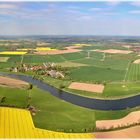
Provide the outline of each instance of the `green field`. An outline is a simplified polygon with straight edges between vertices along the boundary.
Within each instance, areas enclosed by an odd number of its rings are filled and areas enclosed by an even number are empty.
[[[69,91],[73,94],[75,94],[92,98],[97,98],[110,99],[121,98],[134,95],[139,94],[140,90],[140,64],[133,64],[133,61],[139,58],[136,53],[124,54],[114,54],[102,53],[91,51],[94,49],[110,49],[112,48],[117,49],[128,50],[120,46],[112,46],[105,43],[94,43],[89,47],[83,47],[79,49],[83,50],[80,52],[63,54],[59,55],[37,55],[30,53],[23,56],[19,55],[0,55],[0,71],[8,71],[10,67],[15,67],[21,63],[35,65],[40,65],[46,62],[53,62],[66,68],[67,72],[68,73],[64,79],[57,79],[46,76],[39,75],[39,78],[43,77],[45,82],[58,88],[63,87],[63,90]],[[135,110],[139,110],[139,108],[129,109],[118,111],[104,111],[94,110],[88,109],[74,105],[59,99],[46,92],[39,89],[34,86],[32,90],[3,87],[0,86],[0,97],[6,97],[5,101],[2,103],[0,105],[7,106],[13,106],[17,107],[26,108],[29,103],[29,93],[31,93],[31,98],[30,105],[34,106],[38,110],[35,116],[33,116],[33,120],[36,126],[42,128],[58,131],[73,132],[92,132],[95,128],[95,124],[96,120],[109,119],[115,119],[120,118],[126,115],[130,112]],[[69,89],[68,87],[70,83],[75,81],[78,82],[104,84],[105,88],[102,94],[78,90]],[[36,47],[33,43],[32,46],[28,45],[27,46],[23,43],[21,48]],[[21,74],[35,75],[35,72],[29,71]],[[9,50],[3,47],[0,51]],[[61,44],[57,44],[59,48],[62,48]],[[1,61],[5,57],[9,59]],[[57,49],[57,45],[53,47]]]
[[[131,82],[125,83],[121,82],[123,83],[112,83],[106,84],[104,91],[102,94],[98,93],[89,92],[85,91],[83,91],[72,89],[67,88],[64,90],[69,91],[72,93],[83,96],[93,98],[91,97],[97,98],[112,99],[126,97],[135,95],[140,94],[140,82],[132,83]]]
[[[62,57],[59,55],[24,55],[23,63],[36,63],[51,62],[63,62],[64,61]]]
[[[28,95],[27,90],[23,89],[14,88],[2,87],[0,85],[0,92],[1,90],[0,95],[0,97],[6,97],[5,102],[1,103],[0,104],[1,105],[12,106],[19,107],[23,107],[21,108],[27,107],[27,101]]]
[[[129,66],[129,68],[126,75],[126,79],[124,80],[129,81],[139,81],[140,79],[140,64],[132,64],[132,62]]]
[[[70,103],[66,102],[55,97],[50,94],[35,87],[30,91],[26,90],[27,89],[17,89],[4,87],[0,87],[1,92],[0,93],[0,97],[5,96],[6,98],[5,102],[0,104],[1,105],[9,106],[13,106],[25,108],[27,107],[28,97],[28,93],[30,92],[31,94],[31,101],[30,105],[34,106],[38,111],[37,112],[35,116],[33,116],[33,120],[35,124],[36,127],[38,127],[51,130],[69,132],[85,132],[85,128],[87,133],[88,132],[92,132],[95,128],[95,124],[96,120],[109,119],[115,119],[120,118],[128,114],[131,111],[136,110],[138,109],[130,109],[119,111],[101,111],[88,109],[74,105]]]
[[[68,85],[65,85],[65,82],[66,84],[69,79],[69,84],[73,81],[81,82],[94,83],[101,83],[106,84],[104,93],[102,95],[98,95],[104,97],[105,95],[107,96],[111,96],[110,91],[106,90],[111,84],[111,82],[120,82],[120,86],[122,81],[131,82],[135,82],[140,80],[140,64],[133,64],[132,62],[138,58],[136,53],[125,54],[113,54],[103,53],[91,51],[89,50],[98,49],[112,49],[110,48],[119,49],[126,49],[126,48],[115,46],[109,46],[97,43],[98,44],[93,44],[92,46],[86,47],[81,47],[82,51],[80,52],[63,54],[59,55],[43,55],[27,54],[23,56],[23,62],[22,60],[22,56],[18,55],[5,55],[6,58],[9,58],[6,63],[4,62],[0,62],[0,70],[3,71],[7,71],[7,68],[14,67],[20,64],[21,62],[26,64],[41,64],[45,62],[53,62],[57,64],[67,68],[69,73],[67,77],[62,80],[60,80],[58,84],[56,82],[55,86],[59,87],[64,84],[66,87],[64,88],[67,89]],[[51,81],[57,81],[57,79],[52,80],[51,78],[45,77],[47,78],[44,77],[46,82],[47,82],[53,85],[54,83]],[[114,90],[115,86],[121,90],[123,89],[115,83],[114,86],[110,86],[112,87],[112,93]],[[80,91],[81,95],[85,94],[85,96],[89,93],[85,91]],[[31,72],[27,72],[27,74],[31,74],[29,75],[35,74]],[[114,94],[115,97],[121,95],[119,94]],[[0,55],[1,59],[4,55]],[[89,51],[89,56],[87,59],[88,53]],[[126,95],[125,92],[122,96]],[[73,91],[75,92],[77,91],[76,90]],[[77,93],[79,93],[79,91],[78,90]]]
[[[101,67],[103,68],[91,66],[89,67],[81,67],[70,70],[70,76],[74,81],[89,82],[100,81],[102,84],[102,81],[119,81],[123,80],[123,79],[125,72],[124,70],[118,70],[106,68]]]

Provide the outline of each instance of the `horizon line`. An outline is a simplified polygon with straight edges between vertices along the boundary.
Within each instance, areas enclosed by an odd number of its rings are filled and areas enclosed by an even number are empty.
[[[100,36],[104,37],[102,36],[111,37],[140,37],[140,35],[118,35],[120,34],[116,35],[91,35],[93,34],[85,35],[76,34],[70,35],[66,34],[62,35],[59,35],[55,34],[57,35],[51,34],[43,34],[45,35],[41,34],[39,35],[35,34],[27,35],[29,34],[23,35],[18,35],[15,34],[11,35],[0,35],[0,37],[20,37],[33,36]]]

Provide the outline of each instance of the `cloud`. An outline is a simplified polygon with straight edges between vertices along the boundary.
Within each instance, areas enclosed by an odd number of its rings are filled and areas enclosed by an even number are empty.
[[[140,4],[140,1],[136,1],[128,3],[133,6],[138,6],[139,8]]]
[[[82,15],[84,16],[80,16],[80,17],[76,19],[79,20],[91,20],[92,18],[92,16],[86,15]]]
[[[104,15],[113,16],[116,15],[120,15],[118,14],[120,13],[111,11],[107,11],[102,14]]]
[[[104,10],[101,8],[90,8],[89,11],[93,11],[98,12]]]
[[[120,3],[120,7],[113,7],[119,4],[118,2],[111,2],[103,3],[103,6],[99,5],[94,5],[94,3],[86,5],[75,5],[68,3],[69,4],[52,3],[46,2],[48,3],[21,3],[21,6],[17,3],[4,3],[0,2],[0,27],[1,29],[0,34],[37,34],[56,34],[60,35],[61,34],[90,34],[105,35],[103,34],[114,35],[118,34],[122,35],[126,34],[127,35],[140,35],[140,27],[139,29],[140,22],[139,18],[133,16],[129,16],[129,12],[133,14],[140,14],[140,11],[133,8],[135,10],[127,11],[129,10],[124,8],[125,12],[117,9],[122,8]],[[124,19],[127,17],[129,19]]]
[[[128,12],[131,14],[140,14],[140,10],[133,10]]]
[[[36,20],[45,19],[48,14],[50,14],[51,17],[51,13],[57,12],[55,11],[59,9],[55,6],[57,5],[51,4],[47,4],[47,6],[41,5],[41,8],[37,9],[37,10],[33,8],[26,7],[26,3],[21,2],[17,2],[7,3],[0,2],[0,16],[6,17],[10,19],[8,20],[14,19],[12,20],[17,20],[17,21],[22,19],[25,20],[25,19],[32,20]]]
[[[19,8],[20,4],[21,3],[5,3],[1,2],[0,4],[0,8],[1,10],[6,9],[4,10],[9,9],[15,9]]]
[[[112,6],[116,6],[120,4],[122,2],[120,1],[107,1],[107,3],[106,1],[107,5]]]
[[[77,10],[82,9],[78,6],[68,6],[67,8],[71,10]]]
[[[107,16],[111,15],[109,16],[113,15],[117,15],[118,13],[111,10],[113,9],[108,8],[92,8],[88,10],[92,12],[93,10],[93,12],[97,12],[99,13],[95,16],[100,16],[98,17],[105,15],[109,15]]]

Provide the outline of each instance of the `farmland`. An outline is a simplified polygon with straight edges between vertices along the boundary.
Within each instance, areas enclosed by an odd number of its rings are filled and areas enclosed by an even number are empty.
[[[6,108],[0,107],[0,113],[1,117],[0,122],[0,138],[92,138],[95,136],[91,133],[74,133],[68,134],[60,132],[55,132],[41,129],[37,128],[35,128],[29,111],[21,109],[10,108]]]
[[[92,132],[95,128],[95,124],[96,120],[109,119],[115,119],[123,117],[133,110],[129,109],[120,111],[104,111],[92,110],[81,107],[76,106],[59,99],[35,87],[30,91],[26,89],[20,89],[12,88],[0,87],[1,92],[0,97],[5,96],[6,98],[5,102],[1,103],[0,104],[2,106],[11,106],[21,108],[26,108],[28,104],[28,94],[31,93],[31,105],[36,107],[37,111],[38,110],[35,116],[33,114],[33,121],[36,127],[42,128],[44,129],[56,131],[71,132],[85,132],[85,128],[87,133],[88,132]],[[135,110],[139,110],[136,108],[132,109]]]
[[[129,68],[127,72],[125,80],[128,81],[139,81],[140,79],[140,65],[138,64],[130,64]]]
[[[38,41],[19,41],[19,45],[11,49],[9,46],[11,42],[9,42],[9,45],[1,45],[0,48],[0,71],[9,73],[29,75],[38,79],[41,81],[65,91],[68,91],[72,94],[90,98],[107,99],[119,99],[139,94],[140,90],[140,64],[133,63],[135,60],[140,59],[140,56],[138,56],[138,52],[133,51],[133,47],[129,48],[129,49],[116,44],[102,41],[92,42],[85,41],[80,43],[75,41],[71,42],[66,42],[62,40],[58,42],[54,40],[48,43],[45,41],[44,45],[39,47],[38,45]],[[52,130],[50,131],[59,131],[69,133],[91,133],[96,131],[96,121],[101,120],[108,120],[119,119],[127,115],[133,111],[139,111],[139,107],[133,108],[129,108],[124,110],[112,111],[106,111],[90,109],[78,106],[65,101],[55,97],[48,92],[44,91],[33,85],[32,90],[27,87],[20,88],[15,86],[4,86],[0,85],[0,100],[4,97],[4,101],[0,103],[0,106],[5,106],[18,108],[23,109],[28,109],[28,107],[34,107],[37,111],[33,115],[31,111],[34,126],[42,131]],[[97,86],[101,84],[104,88],[100,94],[91,90],[70,89],[69,86],[74,82],[93,85]],[[37,67],[44,68],[44,64],[54,64],[55,69],[51,69],[49,66],[49,70],[54,72],[56,69],[65,72],[64,78],[54,78],[47,74],[41,73],[47,71],[41,69],[39,72],[32,69]],[[77,47],[76,43],[77,44],[87,44],[81,47],[77,46],[80,51],[72,52],[68,52],[68,47]],[[46,51],[57,51],[61,52],[61,54],[46,54]],[[117,53],[123,50],[132,52],[127,54]],[[110,49],[119,50],[114,53],[110,53]],[[92,50],[97,50],[96,49],[103,50],[98,52]],[[25,71],[24,67],[28,68],[30,70]],[[42,54],[37,53],[35,52],[42,51]],[[45,132],[39,132],[37,133],[44,133],[45,136]],[[11,71],[16,68],[18,68],[14,71]],[[22,69],[22,72],[17,70]],[[3,44],[7,43],[3,41]],[[80,89],[86,89],[85,87]],[[42,130],[42,129],[46,129],[48,130]],[[62,50],[66,50],[66,52]],[[102,51],[107,50],[104,52]]]
[[[55,63],[67,69],[69,74],[66,78],[62,80],[60,79],[58,85],[57,83],[57,79],[50,78],[46,77],[43,77],[45,82],[46,82],[53,85],[55,80],[55,86],[58,87],[61,85],[65,86],[65,90],[73,91],[75,94],[79,94],[87,96],[87,95],[93,97],[97,94],[95,93],[91,94],[87,94],[89,93],[85,91],[79,91],[68,89],[69,84],[73,81],[89,83],[101,83],[106,85],[104,91],[102,95],[97,95],[100,97],[117,97],[130,96],[132,91],[132,95],[137,94],[137,90],[131,90],[121,87],[125,84],[126,85],[132,84],[137,86],[136,82],[139,83],[140,76],[140,68],[139,70],[140,65],[138,64],[134,64],[133,61],[137,58],[138,60],[138,58],[137,54],[133,53],[125,54],[113,54],[93,51],[94,49],[96,50],[97,48],[103,50],[108,49],[117,49],[117,46],[108,46],[105,44],[98,43],[94,44],[91,44],[84,47],[80,47],[80,52],[49,55],[41,55],[29,53],[23,55],[4,54],[6,55],[0,54],[0,58],[4,57],[8,58],[6,63],[4,62],[0,62],[1,63],[0,67],[2,72],[3,71],[7,71],[8,66],[10,67],[14,67],[20,65],[20,63],[35,65],[41,64],[45,62],[50,62]],[[45,48],[41,47],[40,49],[37,46],[32,49],[34,50],[36,49],[39,50],[45,51],[51,48],[56,48],[54,47],[55,46],[51,47],[50,46]],[[31,50],[31,47],[27,46],[26,48],[24,45],[24,49],[20,48],[19,50],[26,50],[26,51],[30,48]],[[129,49],[122,47],[118,46],[119,51],[120,50],[125,50],[127,51]],[[116,92],[115,87],[118,88],[119,94]],[[27,74],[35,74],[33,73],[27,72]],[[109,93],[114,91],[115,93],[111,95],[111,93]],[[65,85],[64,82],[65,83],[70,83]],[[111,87],[110,91],[108,88]],[[18,52],[18,47],[17,49],[17,54]],[[123,91],[122,95],[121,91]],[[67,44],[66,45],[68,48]]]
[[[0,62],[7,62],[9,58],[10,57],[0,57]]]
[[[13,51],[2,51],[4,52],[0,52],[0,54],[7,55],[7,54],[14,55],[23,55],[27,53],[25,52]]]

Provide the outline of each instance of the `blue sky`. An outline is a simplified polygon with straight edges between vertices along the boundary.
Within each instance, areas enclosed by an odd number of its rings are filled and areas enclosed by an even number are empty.
[[[133,2],[135,1],[125,2],[116,1],[114,2],[108,1],[101,2],[0,2],[0,35],[125,35],[140,36],[140,2]]]

